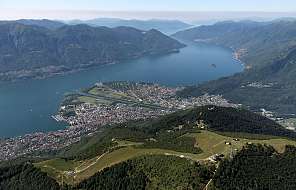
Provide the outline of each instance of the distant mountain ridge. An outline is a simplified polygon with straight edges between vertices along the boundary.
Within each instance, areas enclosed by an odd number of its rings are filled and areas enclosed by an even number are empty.
[[[0,24],[17,23],[31,26],[35,26],[44,27],[48,29],[53,29],[51,30],[57,29],[63,26],[65,26],[65,24],[61,22],[52,20],[44,19],[39,19],[41,20],[35,19],[19,19],[21,20],[9,21],[0,21]]]
[[[186,23],[178,20],[160,20],[156,19],[146,20],[138,20],[134,19],[128,20],[113,18],[96,18],[98,19],[86,20],[78,20],[66,21],[66,23],[71,25],[80,24],[88,24],[88,25],[97,27],[98,26],[104,26],[114,28],[114,27],[125,26],[133,27],[142,30],[147,30],[156,29],[162,32],[169,34],[175,33],[175,32],[186,29],[192,26],[192,25]]]
[[[40,20],[28,19],[19,19],[21,20],[16,20],[16,22],[21,24],[28,25],[44,27],[50,29],[57,29],[63,26],[65,26],[65,24],[61,22],[52,20],[44,19]]]
[[[185,46],[177,41],[167,36],[156,30],[144,31],[129,27],[119,27],[115,28],[99,27],[91,27],[87,25],[76,25],[72,26],[66,25],[59,27],[54,30],[43,27],[32,25],[25,25],[18,22],[5,22],[0,25],[0,80],[9,80],[27,78],[43,77],[48,75],[80,69],[92,66],[116,62],[129,59],[132,59],[147,55],[167,53],[173,52]]]

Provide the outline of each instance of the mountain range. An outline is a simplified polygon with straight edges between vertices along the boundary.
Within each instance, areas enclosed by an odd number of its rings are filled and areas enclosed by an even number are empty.
[[[98,19],[86,20],[78,20],[66,21],[64,22],[71,25],[82,24],[88,24],[88,25],[97,27],[98,26],[104,26],[114,28],[112,27],[126,26],[136,28],[142,30],[148,30],[155,29],[167,34],[172,34],[178,31],[184,30],[190,27],[192,27],[192,25],[186,23],[178,20],[161,20],[157,19],[145,20],[138,20],[134,19],[132,20],[128,20],[112,18],[96,18]]]
[[[32,23],[33,21],[25,20],[21,21],[0,22],[0,80],[8,80],[43,77],[54,74],[72,71],[82,69],[87,67],[117,62],[149,55],[169,53],[179,51],[177,50],[185,46],[184,45],[154,29],[145,31],[129,27],[119,27],[115,28],[101,27],[93,27],[86,25],[64,25],[49,21],[41,21]]]

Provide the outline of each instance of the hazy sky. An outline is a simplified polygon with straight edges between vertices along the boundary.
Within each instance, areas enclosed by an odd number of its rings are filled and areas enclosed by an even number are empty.
[[[241,12],[239,11],[258,12],[296,12],[296,0],[0,0],[0,19],[8,19],[24,17],[54,17],[54,15],[61,17],[68,17],[73,16],[74,12],[79,13],[76,11],[84,11],[84,15],[88,11],[94,11],[113,11],[167,11],[207,11],[216,12],[234,11]]]
[[[0,5],[1,9],[9,8],[12,9],[73,9],[78,10],[79,9],[101,10],[154,10],[152,11],[159,10],[164,11],[168,10],[173,11],[179,10],[180,11],[296,11],[296,0],[0,0]]]

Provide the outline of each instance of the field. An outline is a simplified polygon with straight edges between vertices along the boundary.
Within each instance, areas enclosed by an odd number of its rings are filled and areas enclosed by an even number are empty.
[[[98,104],[109,105],[113,102],[106,100],[105,100],[101,98],[97,98],[88,96],[79,96],[78,98],[79,102],[94,104]]]
[[[79,162],[73,161],[66,161],[63,159],[56,158],[58,159],[54,159],[38,163],[35,164],[35,166],[41,168],[41,170],[45,172],[50,176],[54,178],[60,183],[62,184],[63,183],[72,184],[74,179],[70,173],[73,169],[79,165]]]
[[[94,95],[100,97],[107,97],[113,99],[119,99],[128,101],[131,100],[137,100],[133,97],[129,96],[124,93],[114,91],[114,89],[111,89],[105,86],[103,87],[93,87],[90,91],[89,89],[88,94]]]
[[[215,154],[223,154],[227,156],[240,150],[245,145],[248,143],[272,145],[278,152],[284,152],[285,145],[292,145],[296,146],[296,142],[290,140],[277,138],[273,138],[261,140],[241,138],[236,141],[231,137],[208,131],[201,131],[201,133],[196,133],[186,134],[186,136],[195,137],[196,139],[196,146],[200,147],[203,151],[203,153],[199,154],[181,153],[169,150],[161,149],[157,149],[137,148],[138,143],[126,141],[119,141],[118,144],[119,149],[100,155],[88,160],[80,161],[67,161],[60,159],[55,159],[38,163],[35,165],[53,177],[60,183],[64,182],[70,184],[77,183],[91,176],[107,167],[109,167],[113,165],[139,156],[156,154],[171,155],[182,157],[196,161],[202,161],[206,160],[211,156]],[[226,142],[231,143],[231,145],[227,145]]]
[[[292,145],[296,146],[296,141],[289,140],[275,137],[268,139],[261,140],[251,139],[241,138],[237,139],[240,141],[235,141],[233,137],[225,136],[213,132],[207,131],[202,131],[201,133],[195,134],[188,134],[190,135],[194,135],[196,138],[196,146],[198,146],[203,150],[203,154],[199,154],[197,158],[201,159],[205,159],[212,155],[217,154],[221,154],[230,155],[231,152],[240,150],[242,147],[248,143],[260,144],[264,144],[273,146],[279,153],[284,152],[286,144],[287,145]],[[232,144],[230,145],[224,144],[227,142]]]
[[[83,103],[97,104],[98,106],[99,104],[106,105],[111,105],[117,103],[121,103],[126,104],[132,106],[137,106],[144,107],[150,109],[163,109],[163,108],[156,104],[152,104],[148,102],[141,101],[135,96],[122,92],[118,91],[115,87],[119,88],[120,89],[128,89],[133,86],[130,84],[131,86],[128,84],[117,82],[119,83],[112,84],[108,84],[115,88],[112,88],[106,85],[98,86],[93,87],[83,92],[78,93],[74,95],[72,100],[66,104],[73,104],[78,102]]]
[[[79,101],[85,103],[96,104],[97,102],[95,98],[91,97],[83,96],[79,96],[78,99]]]

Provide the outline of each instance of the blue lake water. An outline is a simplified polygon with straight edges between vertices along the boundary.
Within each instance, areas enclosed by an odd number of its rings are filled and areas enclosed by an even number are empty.
[[[65,93],[75,91],[90,86],[99,81],[127,80],[132,81],[156,82],[165,85],[176,86],[196,84],[207,81],[234,74],[243,70],[243,66],[237,61],[232,58],[232,53],[230,50],[220,47],[204,44],[190,44],[179,53],[154,57],[147,57],[136,60],[94,68],[72,74],[60,76],[39,80],[29,80],[18,82],[0,84],[0,138],[16,136],[39,131],[45,132],[64,128],[65,126],[54,121],[50,116],[56,113]]]

